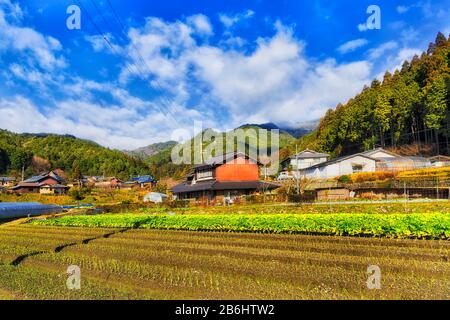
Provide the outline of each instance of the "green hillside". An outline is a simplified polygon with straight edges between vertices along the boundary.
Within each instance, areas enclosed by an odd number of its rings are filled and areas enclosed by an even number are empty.
[[[147,173],[149,172],[148,166],[143,162],[120,151],[108,149],[90,141],[78,139],[72,136],[67,135],[41,134],[17,134],[4,130],[0,130],[0,173],[5,174],[19,174],[23,164],[26,170],[26,176],[50,169],[59,168],[64,170],[70,175],[74,168],[78,167],[83,175],[98,175],[117,176],[123,178],[127,178],[132,175]]]
[[[151,170],[157,178],[170,177],[177,179],[181,179],[192,167],[192,165],[177,165],[171,162],[171,154],[173,146],[169,146],[168,148],[161,150],[156,154],[147,158],[145,161],[150,165]],[[259,140],[257,130],[262,128],[260,125],[245,125],[238,128],[243,130],[247,136],[256,139],[259,148],[268,148],[270,152],[271,142],[271,133],[268,131],[267,138],[267,144]],[[281,131],[279,140],[280,148],[285,148],[296,143],[297,139],[285,131]],[[186,142],[186,144],[191,144],[191,150],[192,158],[193,160],[194,146],[194,139],[201,137],[199,135]],[[208,147],[212,147],[213,141],[202,141],[202,150],[205,151]],[[222,145],[223,149],[221,153],[226,151],[226,147],[225,136],[223,135]],[[247,139],[245,146],[247,153],[249,149],[249,144]],[[211,129],[203,130],[203,134],[208,131],[213,132]],[[236,149],[237,143],[235,140],[234,145],[235,151]],[[267,129],[264,126],[263,129]]]
[[[370,87],[366,87],[356,96],[344,104],[339,104],[334,110],[330,109],[323,118],[315,131],[302,137],[299,142],[301,148],[309,148],[330,153],[335,156],[352,153],[378,146],[387,147],[396,147],[407,144],[426,144],[433,147],[433,153],[449,154],[450,113],[450,40],[440,32],[435,42],[430,44],[428,50],[419,57],[415,56],[411,61],[405,61],[400,70],[396,70],[393,74],[386,72],[383,81],[373,80]]]

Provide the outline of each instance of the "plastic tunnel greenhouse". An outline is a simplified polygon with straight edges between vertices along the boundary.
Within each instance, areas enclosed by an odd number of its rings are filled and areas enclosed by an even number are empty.
[[[0,220],[5,219],[9,219],[40,215],[44,214],[55,213],[59,213],[63,211],[62,207],[55,205],[45,205],[40,203],[34,202],[20,202],[4,203],[0,202]]]

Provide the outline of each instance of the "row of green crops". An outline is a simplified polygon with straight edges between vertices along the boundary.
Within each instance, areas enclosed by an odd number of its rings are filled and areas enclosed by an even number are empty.
[[[446,239],[450,237],[450,214],[438,213],[431,214],[392,214],[388,215],[382,214],[316,214],[312,215],[300,214],[254,215],[178,215],[174,216],[162,215],[133,215],[129,214],[113,215],[81,216],[70,216],[54,219],[33,221],[34,224],[44,225],[86,227],[141,228],[201,231],[226,231],[273,233],[302,233],[361,236],[416,237],[426,237]]]

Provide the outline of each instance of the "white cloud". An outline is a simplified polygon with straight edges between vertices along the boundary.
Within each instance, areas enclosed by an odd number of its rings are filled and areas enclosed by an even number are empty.
[[[292,30],[277,22],[275,26],[276,33],[271,37],[257,39],[255,49],[251,52],[234,48],[229,50],[220,46],[214,46],[196,41],[190,32],[184,32],[189,27],[178,21],[171,23],[150,17],[144,28],[130,30],[130,37],[133,42],[128,48],[139,47],[148,66],[146,76],[153,76],[169,88],[178,88],[172,91],[174,98],[181,102],[188,101],[198,90],[196,109],[202,112],[212,111],[229,116],[228,126],[235,126],[245,122],[276,121],[293,124],[297,122],[320,118],[325,110],[354,95],[370,80],[371,64],[363,61],[344,64],[339,64],[333,60],[318,61],[310,59],[305,55],[304,48],[305,44],[293,36]],[[364,44],[359,41],[353,47]],[[161,53],[171,51],[170,55]],[[138,58],[132,63],[138,63]]]
[[[5,13],[11,18],[14,20],[19,21],[23,18],[24,14],[18,3],[13,3],[9,0],[0,0],[0,9],[3,8],[4,12],[0,12],[0,16],[4,17]],[[0,17],[0,21],[2,18]]]
[[[226,28],[230,28],[241,21],[248,19],[254,16],[254,11],[250,10],[247,10],[247,11],[231,15],[223,13],[219,15],[219,18],[222,23],[225,27]]]
[[[410,7],[404,5],[400,5],[396,7],[397,12],[400,14],[401,14],[405,13],[409,11]]]
[[[81,138],[93,140],[102,145],[120,149],[131,150],[155,142],[167,140],[171,132],[180,128],[179,124],[174,123],[169,117],[158,111],[150,111],[143,115],[127,105],[110,105],[104,106],[83,100],[58,100],[54,107],[48,107],[43,111],[30,100],[22,96],[16,96],[11,98],[0,98],[0,128],[22,133],[24,132],[35,133],[49,132],[59,134],[71,134]]]
[[[369,57],[372,60],[378,59],[379,58],[387,52],[391,50],[395,49],[398,47],[398,43],[394,41],[388,41],[390,42],[386,42],[375,48],[371,49],[368,51]]]
[[[17,26],[13,23],[21,18],[23,14],[20,8],[17,4],[13,4],[8,0],[2,0],[0,3],[0,53],[10,51],[20,53],[24,53],[28,59],[32,59],[32,63],[39,65],[43,69],[51,71],[57,68],[63,68],[67,65],[64,58],[57,55],[57,51],[61,51],[62,47],[58,40],[49,36],[45,36],[31,28]]]
[[[115,44],[115,40],[117,40],[109,33],[108,33],[103,36],[101,35],[95,35],[85,36],[85,40],[89,42],[94,50],[95,52],[99,52],[106,51],[106,52],[111,51],[111,49],[114,54],[120,54],[121,52],[121,48],[119,45]]]
[[[357,39],[349,41],[343,44],[337,48],[337,51],[342,54],[343,54],[354,51],[357,49],[362,47],[368,44],[368,40],[361,38],[359,39]]]
[[[422,49],[414,48],[403,48],[391,56],[388,56],[386,60],[385,67],[387,69],[392,73],[397,69],[400,70],[404,62],[405,61],[409,61],[416,55],[420,56],[420,55],[423,51]]]
[[[213,33],[213,28],[209,20],[205,15],[201,14],[196,14],[198,15],[194,15],[187,18],[187,23],[193,27],[198,33],[206,35],[212,35]]]
[[[21,80],[25,81],[30,84],[38,86],[45,90],[48,84],[55,84],[53,78],[50,74],[41,72],[37,69],[24,66],[19,64],[14,63],[9,66],[9,70],[14,77]]]

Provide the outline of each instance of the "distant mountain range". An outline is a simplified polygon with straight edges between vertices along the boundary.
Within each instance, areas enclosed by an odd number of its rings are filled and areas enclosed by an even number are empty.
[[[130,151],[125,152],[136,157],[143,159],[153,156],[167,149],[170,149],[174,147],[177,143],[178,142],[172,141],[166,141],[168,142],[164,142],[156,143],[143,147]]]
[[[319,120],[315,121],[305,122],[300,124],[295,127],[285,127],[279,126],[271,122],[262,124],[245,124],[238,128],[247,127],[257,127],[268,130],[274,130],[278,129],[281,133],[285,133],[290,135],[297,139],[306,134],[314,130],[319,122]]]
[[[261,129],[271,130],[278,129],[280,132],[280,143],[282,147],[288,144],[292,143],[297,139],[306,134],[310,132],[314,129],[318,122],[309,122],[301,125],[296,128],[292,128],[280,127],[273,123],[255,124],[244,124],[236,129],[262,128]],[[158,154],[165,153],[167,154],[167,150],[171,149],[178,143],[174,141],[169,141],[165,142],[156,143],[130,151],[125,152],[141,159],[148,159],[158,155]],[[158,157],[159,160],[162,157]]]

